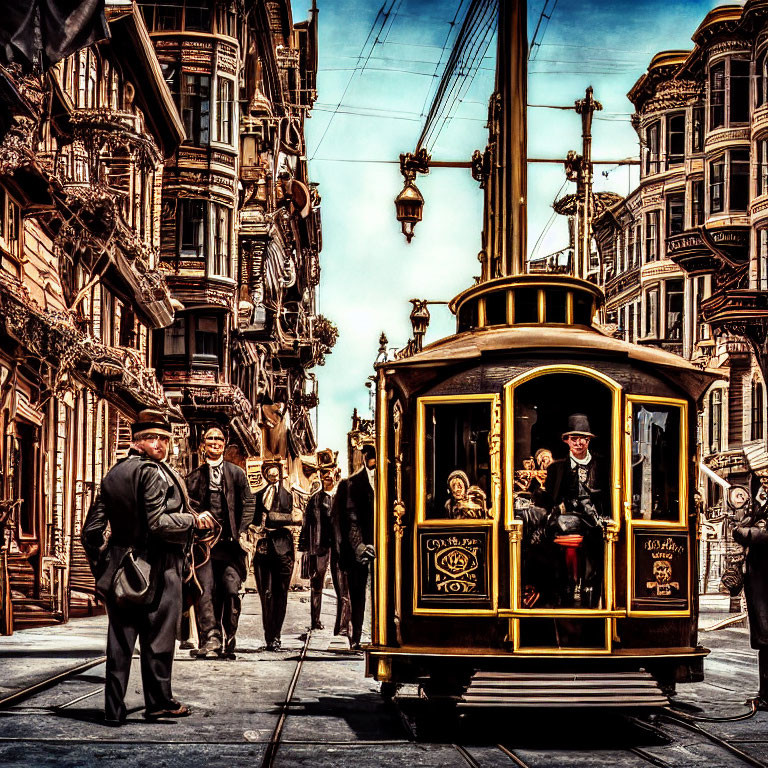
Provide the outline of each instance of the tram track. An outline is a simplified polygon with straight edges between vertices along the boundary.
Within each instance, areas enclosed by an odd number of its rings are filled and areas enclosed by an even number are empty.
[[[311,628],[306,634],[301,651],[284,699],[281,705],[278,719],[266,748],[261,764],[261,768],[272,768],[281,742],[282,732],[292,699],[303,667],[312,633]]]
[[[70,678],[106,662],[106,655],[94,658],[51,676],[19,690],[0,699],[0,711],[9,709],[42,692],[50,689]],[[84,698],[94,695],[97,691],[93,691],[85,696],[61,706],[61,708],[71,706]]]

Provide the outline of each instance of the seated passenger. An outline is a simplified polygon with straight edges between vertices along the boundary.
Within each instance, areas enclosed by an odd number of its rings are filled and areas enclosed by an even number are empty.
[[[488,517],[485,492],[478,486],[470,484],[467,474],[461,470],[454,470],[448,477],[448,488],[450,496],[444,505],[450,519],[483,519]]]
[[[448,475],[447,484],[449,493],[449,497],[445,504],[445,508],[447,513],[447,517],[451,519],[457,519],[463,516],[460,512],[460,503],[466,499],[466,495],[470,485],[469,477],[461,470],[455,470]]]

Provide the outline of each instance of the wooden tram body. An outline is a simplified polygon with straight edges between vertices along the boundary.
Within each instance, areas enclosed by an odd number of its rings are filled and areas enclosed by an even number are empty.
[[[367,671],[390,691],[399,683],[421,683],[430,694],[460,695],[478,674],[543,676],[566,673],[600,674],[609,689],[613,675],[649,673],[662,685],[701,678],[705,650],[697,644],[697,524],[694,501],[697,402],[714,377],[671,353],[618,341],[591,325],[603,295],[593,284],[573,277],[518,275],[478,283],[450,303],[459,323],[457,332],[408,357],[378,364],[376,428],[379,460],[376,499],[376,560],[373,566],[372,642],[366,649]],[[541,447],[550,450],[556,459],[568,455],[561,436],[571,413],[586,414],[595,436],[589,448],[604,465],[602,567],[599,587],[588,604],[573,596],[562,552],[551,541],[541,550],[523,521],[530,497],[520,487],[521,471]],[[475,490],[480,512],[464,518],[448,513],[451,497],[445,478],[456,469],[464,473]],[[616,703],[644,703],[618,694]]]

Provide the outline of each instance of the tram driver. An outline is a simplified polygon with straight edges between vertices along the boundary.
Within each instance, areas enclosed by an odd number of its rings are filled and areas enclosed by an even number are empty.
[[[576,413],[569,416],[567,430],[562,433],[562,440],[568,445],[569,455],[564,459],[553,461],[548,467],[544,487],[536,493],[535,503],[548,511],[546,525],[561,557],[559,602],[566,606],[594,608],[599,606],[602,592],[603,568],[603,528],[609,518],[605,513],[602,469],[600,459],[589,451],[590,441],[595,437],[586,414]]]

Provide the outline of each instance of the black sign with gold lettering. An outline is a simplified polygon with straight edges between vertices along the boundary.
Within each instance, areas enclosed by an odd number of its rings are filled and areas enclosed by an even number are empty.
[[[664,529],[644,530],[633,530],[633,550],[634,554],[632,592],[632,610],[688,610],[689,574],[689,537],[686,531],[669,531]]]
[[[436,607],[435,603],[441,603],[448,607],[457,608],[464,604],[472,608],[483,607],[477,603],[486,603],[490,607],[490,559],[489,544],[490,528],[447,526],[438,529],[432,528],[419,530],[418,543],[420,575],[420,602]]]

